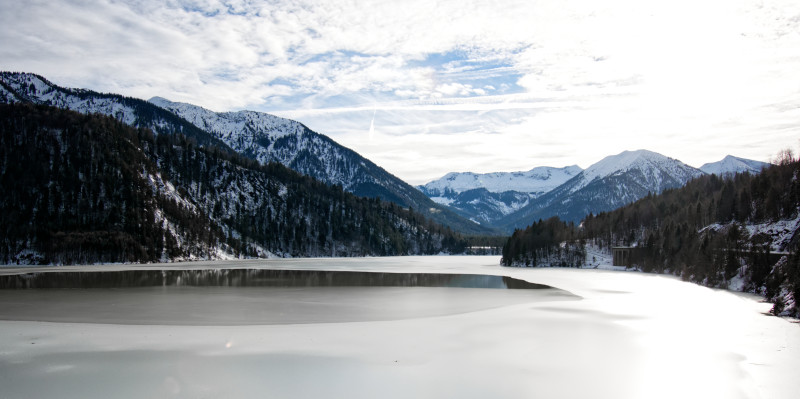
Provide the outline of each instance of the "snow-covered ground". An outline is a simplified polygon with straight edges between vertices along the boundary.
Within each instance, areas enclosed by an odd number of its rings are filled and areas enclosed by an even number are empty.
[[[771,307],[752,296],[707,288],[666,276],[568,268],[505,268],[498,266],[498,256],[259,260],[135,266],[117,265],[49,268],[44,270],[80,270],[250,268],[460,273],[505,275],[566,290],[579,297],[512,302],[496,307],[398,319],[351,322],[337,321],[339,311],[330,310],[324,323],[231,326],[205,326],[63,323],[6,320],[0,323],[0,384],[3,398],[53,397],[68,398],[114,397],[119,398],[224,398],[315,398],[319,397],[382,398],[500,397],[505,398],[794,398],[800,390],[800,327],[784,319],[763,315]],[[416,305],[414,296],[375,295],[368,299],[367,307]],[[298,298],[297,305],[325,307],[332,297],[309,291]],[[179,303],[166,292],[141,306],[169,308]],[[96,309],[114,307],[114,291],[97,294]],[[285,312],[300,311],[289,303],[275,303]],[[0,306],[27,306],[11,298]],[[204,311],[184,304],[186,313]],[[261,299],[252,292],[242,300]],[[438,300],[448,299],[446,290]],[[227,311],[240,309],[233,303]],[[418,300],[431,301],[428,294]]]
[[[624,267],[626,266],[614,266],[612,254],[608,251],[591,244],[586,244],[586,263],[583,268],[619,271],[634,270]]]
[[[741,225],[747,233],[747,238],[760,234],[767,236],[771,239],[770,252],[782,252],[786,251],[788,246],[794,235],[800,228],[800,212],[798,212],[798,216],[793,219],[781,220],[756,224],[751,224]],[[706,227],[699,232],[710,230],[717,231],[729,228],[731,224],[722,224],[716,223]]]

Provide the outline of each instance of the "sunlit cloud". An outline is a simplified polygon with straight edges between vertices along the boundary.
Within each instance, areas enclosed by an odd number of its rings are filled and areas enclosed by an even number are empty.
[[[792,0],[729,2],[724,0],[656,2],[625,0],[507,1],[407,2],[245,1],[192,1],[38,0],[0,3],[0,69],[36,72],[62,85],[148,98],[156,96],[197,104],[218,111],[251,109],[293,118],[351,148],[412,183],[423,183],[451,171],[491,172],[576,164],[586,167],[605,156],[630,149],[647,148],[697,166],[731,154],[765,161],[784,147],[797,146],[800,135],[800,3]]]

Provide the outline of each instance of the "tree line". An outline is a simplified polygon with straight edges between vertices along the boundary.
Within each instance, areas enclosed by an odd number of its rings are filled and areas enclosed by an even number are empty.
[[[783,310],[785,298],[800,298],[800,257],[798,253],[800,237],[795,236],[781,245],[773,242],[773,237],[763,233],[751,234],[746,226],[796,219],[800,205],[800,163],[790,150],[781,153],[773,166],[766,168],[759,174],[740,173],[726,176],[708,175],[695,178],[683,187],[664,191],[659,195],[651,195],[612,211],[586,216],[578,226],[566,224],[557,220],[538,221],[526,229],[515,231],[504,247],[502,263],[506,265],[532,265],[546,253],[556,251],[560,244],[580,253],[588,242],[609,250],[615,246],[632,247],[630,265],[647,272],[675,274],[685,280],[713,287],[729,287],[733,279],[743,276],[744,291],[760,293],[776,303],[774,311],[778,313]]]
[[[28,105],[0,105],[0,257],[2,263],[51,263],[144,262],[231,257],[288,256],[341,256],[461,253],[467,246],[465,238],[409,209],[375,199],[360,198],[346,192],[339,186],[329,186],[277,164],[263,165],[213,145],[203,144],[181,134],[154,134],[150,129],[130,127],[108,116],[80,114],[52,107]]]

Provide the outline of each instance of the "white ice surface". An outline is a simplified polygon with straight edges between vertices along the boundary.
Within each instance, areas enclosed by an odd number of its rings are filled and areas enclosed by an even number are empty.
[[[466,313],[386,321],[240,326],[192,326],[126,325],[0,321],[0,396],[7,398],[51,397],[68,398],[234,398],[618,398],[794,398],[800,390],[800,327],[784,319],[762,315],[771,307],[750,296],[705,288],[665,276],[597,270],[501,268],[497,256],[487,257],[435,257],[263,260],[133,266],[147,269],[224,267],[503,274],[560,288],[581,296],[581,300],[526,303]],[[74,269],[126,269],[132,266],[109,265]],[[105,300],[113,307],[113,295]]]

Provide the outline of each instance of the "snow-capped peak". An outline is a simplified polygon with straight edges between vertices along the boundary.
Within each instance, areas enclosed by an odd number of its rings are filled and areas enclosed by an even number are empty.
[[[592,165],[584,171],[584,175],[587,181],[592,181],[598,178],[606,177],[616,173],[623,172],[635,168],[642,168],[647,166],[671,163],[673,160],[660,154],[646,150],[638,150],[636,151],[624,151],[619,154],[607,156],[600,161]]]
[[[583,172],[583,177],[587,183],[599,178],[604,178],[616,174],[623,173],[632,169],[645,170],[652,170],[656,169],[679,174],[683,174],[687,171],[694,175],[701,174],[698,170],[679,161],[651,151],[645,150],[637,150],[635,151],[624,151],[620,154],[608,156],[604,158],[600,161],[592,165]]]
[[[510,191],[541,194],[557,187],[581,172],[581,167],[574,165],[561,168],[547,167],[537,167],[527,171],[486,173],[482,174],[470,172],[451,172],[439,179],[421,186],[426,192],[443,192],[447,190],[459,193],[478,188],[485,188],[488,192],[500,193]]]
[[[608,156],[583,171],[569,190],[574,192],[586,186],[595,180],[602,179],[615,175],[619,175],[634,170],[639,171],[647,181],[646,184],[655,187],[661,187],[664,178],[673,178],[684,183],[693,178],[700,176],[703,172],[680,161],[648,150],[638,150],[634,151],[624,151],[620,154]],[[657,193],[661,190],[653,190]]]
[[[721,176],[738,173],[746,172],[755,174],[756,173],[760,173],[760,171],[771,164],[768,163],[736,157],[731,155],[728,155],[719,161],[702,165],[699,169],[708,174],[715,174]]]

